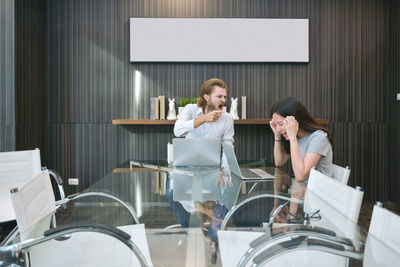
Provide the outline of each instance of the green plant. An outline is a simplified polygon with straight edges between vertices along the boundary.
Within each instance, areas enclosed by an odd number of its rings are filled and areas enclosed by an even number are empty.
[[[182,107],[186,106],[188,104],[195,104],[197,103],[197,99],[199,98],[180,98],[179,102],[179,106]]]
[[[187,98],[180,98],[179,102],[179,106],[182,107],[187,106],[185,105],[189,104],[189,100],[191,99]]]

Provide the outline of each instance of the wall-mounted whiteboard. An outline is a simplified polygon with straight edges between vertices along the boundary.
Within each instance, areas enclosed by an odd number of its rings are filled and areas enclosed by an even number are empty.
[[[204,18],[130,18],[130,61],[135,62],[309,62],[309,24],[308,19],[226,19]]]

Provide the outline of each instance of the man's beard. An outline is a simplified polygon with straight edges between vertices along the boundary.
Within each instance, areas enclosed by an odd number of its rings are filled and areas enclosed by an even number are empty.
[[[210,102],[210,103],[207,104],[207,108],[208,112],[210,112],[217,109],[215,105],[214,104]]]
[[[214,110],[221,110],[223,109],[223,104],[221,104],[221,109],[220,108],[219,109],[220,105],[217,106],[215,105],[211,102],[207,104],[207,108],[208,112],[210,112]]]

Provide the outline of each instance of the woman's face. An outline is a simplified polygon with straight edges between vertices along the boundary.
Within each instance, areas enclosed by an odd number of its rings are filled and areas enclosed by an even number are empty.
[[[286,129],[284,125],[284,123],[285,117],[282,116],[276,113],[273,113],[272,118],[274,123],[275,123],[277,131],[287,140],[288,140],[288,137],[286,133]]]

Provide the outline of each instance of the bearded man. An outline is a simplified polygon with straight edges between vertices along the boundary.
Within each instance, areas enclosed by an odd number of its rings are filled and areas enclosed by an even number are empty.
[[[226,101],[227,95],[227,86],[223,80],[217,78],[213,78],[204,82],[201,88],[199,98],[197,104],[190,104],[186,105],[183,112],[179,117],[174,126],[174,134],[178,137],[184,136],[187,138],[206,138],[221,139],[221,141],[232,146],[233,146],[233,138],[234,134],[233,119],[228,113],[223,111],[223,107]],[[230,172],[225,153],[222,154],[221,163],[222,175],[225,181],[230,178]]]

